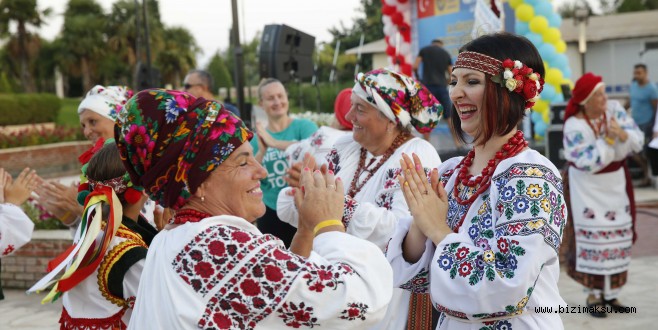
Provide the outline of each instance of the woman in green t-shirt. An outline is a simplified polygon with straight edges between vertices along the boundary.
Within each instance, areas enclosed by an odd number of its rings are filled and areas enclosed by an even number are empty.
[[[263,192],[263,200],[266,206],[266,213],[257,222],[260,232],[272,234],[278,237],[289,247],[296,229],[278,218],[276,211],[277,198],[280,190],[286,187],[285,175],[289,165],[286,159],[285,149],[290,145],[312,135],[318,128],[316,124],[306,119],[293,119],[288,114],[288,98],[284,85],[278,80],[271,77],[262,81],[258,87],[259,105],[265,111],[268,121],[267,126],[263,126],[261,122],[256,124],[256,137],[251,142],[257,160],[261,162],[268,172],[267,178],[261,180],[261,188]]]

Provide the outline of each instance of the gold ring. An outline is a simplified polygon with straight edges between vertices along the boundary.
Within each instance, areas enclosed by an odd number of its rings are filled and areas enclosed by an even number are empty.
[[[331,184],[326,186],[328,187],[326,188],[332,189],[336,189],[336,186]]]

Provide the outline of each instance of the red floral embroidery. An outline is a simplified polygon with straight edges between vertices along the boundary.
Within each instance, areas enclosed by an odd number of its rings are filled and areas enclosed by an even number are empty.
[[[281,307],[277,312],[279,313],[279,318],[283,319],[284,325],[294,328],[307,327],[312,328],[315,326],[319,326],[319,323],[317,323],[317,318],[313,316],[314,311],[312,306],[307,307],[303,301],[297,304],[291,302],[289,303],[284,303]]]
[[[4,250],[2,255],[4,256],[8,255],[14,251],[15,249],[14,245],[10,244]]]
[[[471,251],[466,247],[462,247],[458,249],[456,255],[457,259],[460,260],[464,259],[464,258],[469,255],[467,254]]]
[[[306,281],[306,283],[311,291],[322,292],[326,286],[327,287],[336,290],[339,284],[344,284],[344,282],[340,280],[343,275],[355,274],[354,270],[348,264],[340,264],[337,268],[332,265],[321,265],[310,269],[303,277]]]
[[[336,149],[332,149],[327,155],[326,158],[328,165],[328,169],[334,172],[334,173],[338,173],[341,169],[339,164],[340,162],[340,157]]]
[[[390,211],[392,209],[394,200],[393,197],[393,192],[390,191],[385,193],[380,194],[378,198],[376,199],[375,204],[379,207],[383,207]]]
[[[344,209],[342,221],[345,227],[346,228],[347,228],[352,219],[353,216],[359,204],[357,201],[352,198],[348,196],[345,196]]]
[[[350,321],[357,320],[357,319],[364,320],[366,319],[366,314],[369,307],[365,304],[361,303],[348,303],[348,308],[342,311],[340,318]]]
[[[60,329],[69,330],[116,330],[120,329],[123,330],[127,329],[127,325],[123,323],[122,319],[125,309],[120,310],[118,313],[106,318],[74,318],[69,315],[65,308],[62,308],[61,316],[59,321],[60,325]]]

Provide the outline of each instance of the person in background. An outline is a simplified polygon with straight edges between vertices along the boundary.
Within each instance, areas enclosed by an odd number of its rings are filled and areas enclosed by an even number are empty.
[[[304,220],[295,242],[303,242],[294,253],[286,249],[280,239],[260,232],[253,224],[265,211],[261,182],[268,174],[255,158],[249,140],[253,136],[241,120],[213,101],[198,99],[186,93],[163,90],[144,90],[129,101],[117,121],[116,138],[124,165],[135,183],[144,187],[150,198],[176,213],[167,226],[154,238],[148,253],[129,329],[293,329],[297,328],[362,329],[380,320],[391,298],[391,270],[385,259],[373,244],[346,234],[339,219],[343,209],[342,182],[329,175],[308,171],[301,176],[305,191],[298,189],[296,199]],[[171,118],[165,104],[177,110]]]
[[[92,156],[83,171],[86,181],[80,186],[78,199],[84,203],[84,217],[74,239],[74,246],[79,248],[75,254],[68,250],[49,264],[49,273],[45,278],[58,274],[65,268],[64,275],[56,276],[56,285],[41,303],[51,302],[62,296],[62,312],[59,323],[61,329],[70,330],[87,328],[100,329],[125,329],[129,323],[148,247],[157,231],[139,214],[147,198],[142,192],[142,188],[133,184],[122,163],[116,144],[112,141],[106,144]],[[47,281],[41,280],[29,292],[46,289],[42,284]]]
[[[495,33],[478,37],[460,48],[451,76],[450,93],[454,111],[452,127],[464,141],[466,133],[473,138],[473,148],[466,157],[453,157],[431,171],[429,183],[419,156],[403,155],[400,183],[412,216],[400,221],[388,246],[387,257],[394,270],[394,284],[415,292],[429,292],[434,305],[441,313],[437,329],[564,329],[559,313],[534,313],[534,307],[556,307],[566,305],[558,290],[559,265],[558,254],[566,214],[559,171],[549,160],[536,151],[529,148],[522,131],[517,129],[527,110],[532,108],[543,87],[544,64],[535,46],[524,37],[507,33]],[[519,79],[514,79],[513,71],[518,72]]]
[[[15,180],[2,168],[0,168],[0,258],[11,255],[31,240],[34,224],[30,218],[26,215],[20,207],[27,200],[39,181],[40,179],[33,170],[26,168],[21,172]],[[0,282],[0,300],[5,299],[2,290],[2,285]]]
[[[450,125],[451,105],[447,87],[448,87],[447,81],[452,69],[452,60],[449,53],[443,47],[443,42],[439,39],[434,39],[431,44],[422,48],[413,65],[414,74],[425,85],[444,108],[443,115]],[[421,62],[423,66],[422,77],[417,73]],[[430,132],[423,134],[424,138],[429,141]]]
[[[256,138],[252,139],[251,144],[256,158],[266,169],[269,175],[261,181],[261,188],[263,192],[263,198],[266,208],[266,213],[256,222],[261,233],[272,234],[278,237],[284,242],[285,246],[289,247],[296,230],[288,224],[281,221],[276,214],[277,204],[277,199],[280,191],[287,186],[286,173],[289,166],[285,151],[290,145],[309,137],[318,130],[317,125],[308,119],[294,119],[289,116],[289,104],[286,90],[281,82],[273,78],[263,79],[258,88],[259,104],[267,115],[268,122],[266,127],[261,122],[256,123]]]
[[[77,110],[83,134],[94,145],[78,158],[82,166],[87,163],[93,154],[101,148],[106,141],[113,139],[114,121],[118,112],[128,99],[132,96],[133,92],[125,86],[107,86],[95,85],[87,94],[79,105]],[[84,208],[77,201],[78,192],[77,187],[66,186],[56,181],[50,181],[43,184],[36,190],[39,197],[38,201],[47,211],[55,216],[64,224],[74,229],[79,222]]]
[[[436,149],[428,142],[411,134],[412,129],[422,132],[430,131],[436,124],[443,109],[427,88],[412,78],[397,72],[386,69],[377,69],[369,72],[357,74],[351,96],[351,108],[345,118],[353,124],[353,134],[339,138],[327,156],[328,169],[345,182],[345,210],[342,217],[347,233],[368,240],[384,250],[400,218],[409,216],[409,211],[396,178],[401,171],[398,159],[405,153],[417,153],[428,166],[438,166],[441,161]],[[371,329],[426,329],[432,325],[432,307],[428,295],[410,293],[396,288],[385,318]],[[295,226],[302,220],[291,193],[291,188],[280,191],[277,210],[281,219]],[[310,157],[309,168],[316,162]]]
[[[567,268],[568,275],[585,287],[589,293],[586,301],[587,305],[595,308],[590,314],[595,317],[606,317],[606,311],[603,307],[607,305],[618,311],[624,311],[625,307],[617,299],[621,289],[626,282],[628,269],[631,259],[631,248],[636,236],[634,223],[636,218],[635,201],[629,172],[625,160],[629,155],[642,149],[645,136],[618,101],[608,101],[605,91],[605,85],[601,77],[589,72],[577,80],[565,112],[564,137],[564,153],[569,166],[566,181],[568,188],[568,205],[571,222],[564,237],[570,237]]]
[[[633,80],[630,87],[629,93],[632,118],[639,127],[645,136],[645,143],[649,143],[653,134],[652,129],[656,115],[656,111],[658,107],[658,89],[654,83],[648,79],[647,65],[643,64],[635,64],[633,72]],[[639,164],[643,172],[643,179],[639,186],[649,186],[651,183],[647,156],[645,152],[633,154],[633,159]]]
[[[337,139],[352,132],[353,125],[350,121],[346,119],[346,115],[349,111],[351,106],[351,88],[346,88],[339,92],[334,103],[334,116],[330,125],[321,127],[314,133],[310,137],[286,147],[286,153],[288,162],[291,166],[288,170],[286,180],[291,183],[288,177],[292,177],[294,181],[298,181],[301,174],[301,170],[305,167],[316,167],[304,161],[306,153],[310,154],[317,163],[317,168],[327,164],[325,156],[329,153]]]
[[[183,91],[187,92],[198,98],[201,97],[208,100],[215,100],[214,92],[214,80],[211,74],[204,70],[192,70],[185,76],[183,84]],[[240,116],[240,110],[236,106],[229,103],[223,103],[226,109],[238,116]]]

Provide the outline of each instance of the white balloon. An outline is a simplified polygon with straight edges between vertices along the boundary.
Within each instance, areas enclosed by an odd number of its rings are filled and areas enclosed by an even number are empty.
[[[385,35],[392,39],[397,31],[397,29],[391,24],[389,25],[385,25],[383,30]],[[391,40],[392,42],[395,40]]]
[[[384,15],[382,17],[382,21],[385,27],[387,25],[392,25],[392,21],[390,16]]]
[[[398,11],[403,12],[403,13],[406,12],[410,11],[411,8],[411,4],[410,6],[411,1],[407,1],[407,2],[399,4],[398,7]]]
[[[409,43],[402,41],[400,44],[399,49],[399,53],[405,55],[405,57],[411,53],[411,47]]]
[[[403,13],[402,11],[403,17],[403,21],[408,25],[409,25],[411,20],[410,21],[411,13],[408,11],[404,11]]]
[[[385,3],[390,6],[394,6],[397,7],[397,0],[385,0]]]

